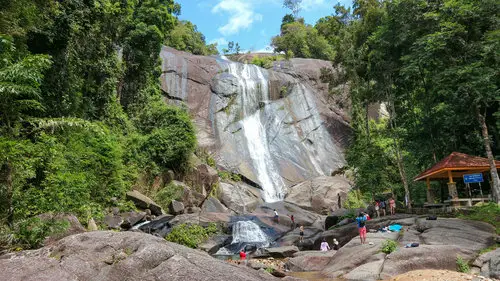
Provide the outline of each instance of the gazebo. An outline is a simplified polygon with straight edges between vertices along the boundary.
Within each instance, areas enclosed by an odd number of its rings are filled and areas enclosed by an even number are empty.
[[[483,173],[489,171],[490,167],[488,159],[486,158],[468,155],[463,153],[454,152],[440,161],[432,167],[424,171],[414,178],[414,181],[426,181],[427,185],[427,203],[431,205],[434,201],[434,196],[430,187],[430,180],[439,180],[448,179],[448,188],[449,194],[454,205],[460,204],[460,200],[458,197],[457,189],[455,179],[462,179],[465,174]],[[500,161],[495,161],[497,169],[500,168]],[[467,203],[472,204],[472,201]]]

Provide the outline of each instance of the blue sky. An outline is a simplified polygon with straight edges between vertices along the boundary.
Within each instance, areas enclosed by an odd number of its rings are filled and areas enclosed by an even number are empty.
[[[205,35],[207,43],[217,42],[220,50],[227,46],[227,42],[232,41],[239,43],[242,50],[259,51],[271,50],[269,46],[272,37],[278,34],[282,18],[286,14],[291,12],[282,6],[283,0],[175,0],[182,6],[180,19],[190,21],[197,25],[198,29]],[[333,14],[333,6],[338,3],[350,5],[352,0],[302,0],[302,9],[299,16],[304,17],[305,21],[310,24],[315,24],[318,19],[325,16]]]

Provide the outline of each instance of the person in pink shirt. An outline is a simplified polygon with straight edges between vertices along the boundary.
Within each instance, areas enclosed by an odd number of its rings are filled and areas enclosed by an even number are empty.
[[[396,202],[395,201],[393,197],[391,197],[389,201],[390,211],[391,215],[395,215]]]

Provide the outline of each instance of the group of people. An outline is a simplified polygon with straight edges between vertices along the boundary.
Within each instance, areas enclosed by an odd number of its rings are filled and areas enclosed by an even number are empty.
[[[304,233],[304,229],[303,225],[300,225],[299,230],[299,243],[303,242]],[[291,228],[294,229],[295,229],[296,225],[295,222],[295,218],[293,214],[289,215],[291,222]],[[279,224],[279,215],[276,209],[273,210],[274,214],[274,221]]]
[[[395,200],[392,196],[386,203],[386,200],[376,200],[374,204],[375,210],[377,217],[380,217],[380,211],[381,211],[383,216],[387,215],[386,214],[386,209],[388,205],[389,207],[390,216],[395,214],[396,204]]]

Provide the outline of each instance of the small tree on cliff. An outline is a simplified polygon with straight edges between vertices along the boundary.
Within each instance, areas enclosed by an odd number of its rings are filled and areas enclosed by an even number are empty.
[[[293,14],[294,18],[297,18],[299,13],[301,9],[301,6],[302,0],[284,0],[283,7],[285,7],[291,10]]]

